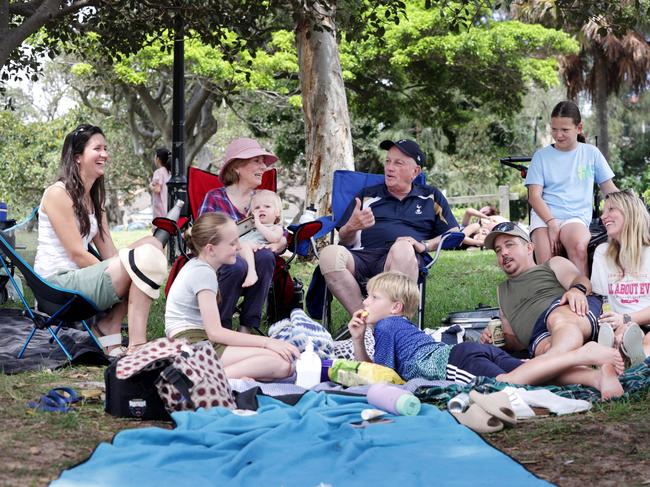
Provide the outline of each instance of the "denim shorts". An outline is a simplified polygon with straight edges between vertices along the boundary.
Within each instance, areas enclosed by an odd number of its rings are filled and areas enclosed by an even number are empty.
[[[530,357],[534,357],[536,349],[540,342],[551,335],[547,327],[547,319],[551,312],[560,306],[560,297],[553,301],[546,311],[541,314],[537,320],[534,326],[529,344],[528,351]],[[591,327],[591,333],[589,341],[596,340],[598,331],[598,317],[600,316],[602,308],[602,300],[594,294],[587,296],[589,310],[587,314],[587,318]]]
[[[59,287],[79,292],[92,301],[101,310],[107,310],[122,300],[117,295],[107,268],[110,261],[106,260],[85,268],[60,271],[48,277],[47,281],[52,284]]]

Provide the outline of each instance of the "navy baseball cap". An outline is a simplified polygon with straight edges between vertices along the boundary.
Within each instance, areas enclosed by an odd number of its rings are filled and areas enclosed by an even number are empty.
[[[416,142],[408,139],[401,139],[395,142],[389,140],[385,140],[381,142],[379,146],[381,149],[388,150],[394,146],[395,146],[404,154],[414,159],[419,166],[424,166],[425,162],[425,156]]]

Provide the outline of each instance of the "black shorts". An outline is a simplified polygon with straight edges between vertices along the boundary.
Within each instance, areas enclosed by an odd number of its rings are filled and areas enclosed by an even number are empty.
[[[384,268],[389,248],[382,248],[380,249],[368,249],[350,250],[354,260],[355,270],[355,277],[358,282],[364,285],[371,278],[384,271]],[[418,259],[419,267],[425,266],[427,258],[431,257],[427,254],[416,254]]]
[[[508,373],[520,366],[524,361],[511,356],[505,351],[493,345],[470,342],[464,342],[452,347],[448,360],[447,371],[447,380],[467,383],[477,376],[491,377],[494,378],[501,374]]]

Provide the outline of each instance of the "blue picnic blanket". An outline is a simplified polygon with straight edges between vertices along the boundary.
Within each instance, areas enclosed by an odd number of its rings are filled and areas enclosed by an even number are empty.
[[[524,469],[521,465],[483,441],[478,435],[460,425],[447,413],[425,403],[419,416],[389,416],[395,422],[383,424],[372,424],[362,429],[354,429],[350,423],[360,420],[360,412],[369,406],[364,398],[309,391],[292,407],[270,397],[259,396],[260,408],[255,416],[239,416],[224,408],[173,413],[176,429],[146,428],[118,432],[111,444],[101,443],[87,461],[63,473],[51,485],[56,487],[83,486],[114,486],[209,485],[248,486],[257,485],[280,486],[339,486],[430,485],[461,486],[491,485],[533,486],[550,485]]]

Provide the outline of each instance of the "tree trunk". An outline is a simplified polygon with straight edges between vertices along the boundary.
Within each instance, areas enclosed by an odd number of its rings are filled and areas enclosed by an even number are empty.
[[[597,47],[594,51],[594,69],[595,73],[594,82],[593,99],[597,115],[598,129],[598,147],[608,162],[609,160],[608,114],[608,72],[607,61],[603,52]]]
[[[334,19],[336,2],[329,2],[331,9],[327,10],[318,0],[303,10],[296,29],[296,38],[305,128],[305,156],[307,167],[307,190],[305,205],[315,205],[320,215],[329,214],[331,210],[331,192],[333,172],[338,169],[354,170],[354,164],[350,123],[347,102],[336,40]]]

